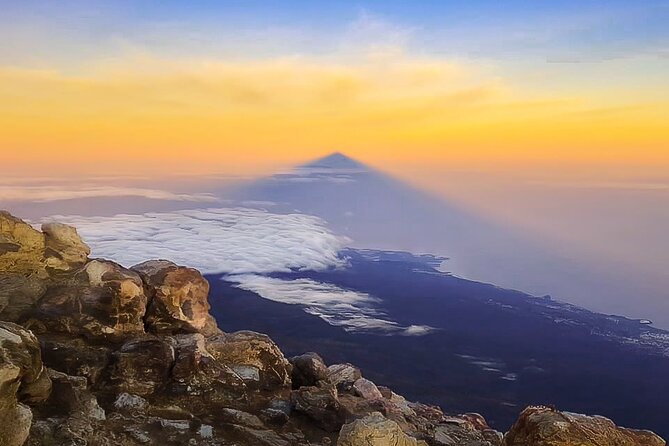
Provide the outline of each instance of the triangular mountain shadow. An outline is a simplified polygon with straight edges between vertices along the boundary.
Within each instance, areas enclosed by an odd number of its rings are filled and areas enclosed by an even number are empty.
[[[581,263],[559,257],[544,246],[541,240],[475,214],[456,204],[423,192],[391,176],[337,152],[299,166],[291,170],[245,184],[226,193],[226,197],[248,203],[259,202],[273,212],[298,212],[315,215],[324,219],[334,231],[352,239],[351,246],[368,248],[402,250],[449,256],[444,268],[458,275],[528,292],[537,295],[550,294],[554,297],[599,311],[610,312],[610,303],[629,301],[629,295],[640,295],[642,285],[616,275],[592,269]],[[631,305],[627,314],[636,316]]]

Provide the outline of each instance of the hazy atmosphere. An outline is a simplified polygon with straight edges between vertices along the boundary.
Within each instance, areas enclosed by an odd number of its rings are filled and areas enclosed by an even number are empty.
[[[667,446],[649,432],[617,430],[616,424],[669,436],[669,136],[669,1],[376,1],[19,1],[0,1],[0,370],[22,370],[6,384],[0,372],[0,444],[11,446],[65,444],[116,445],[385,446],[362,441],[389,432],[410,446],[571,446]],[[612,418],[610,425],[580,413]]]

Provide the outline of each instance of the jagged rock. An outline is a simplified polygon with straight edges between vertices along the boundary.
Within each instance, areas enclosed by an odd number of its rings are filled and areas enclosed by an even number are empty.
[[[360,378],[354,382],[352,388],[355,394],[361,397],[369,400],[376,399],[382,399],[383,396],[375,384],[371,381],[364,378]]]
[[[216,360],[228,366],[244,379],[247,385],[252,388],[272,389],[290,386],[290,376],[292,367],[274,342],[266,335],[249,331],[241,331],[233,333],[222,334],[208,338],[206,342],[206,348]]]
[[[24,221],[17,218],[5,211],[0,211],[0,271],[8,273],[12,272],[26,275],[39,274],[44,272],[44,262],[45,240],[44,234],[38,231]]]
[[[319,381],[327,380],[328,376],[328,369],[323,360],[319,355],[313,352],[309,352],[304,354],[290,358],[290,361],[293,366],[292,379],[293,388],[298,388],[302,386],[312,386],[317,385]]]
[[[52,273],[67,271],[77,268],[83,265],[87,262],[90,249],[82,240],[78,234],[76,228],[62,223],[51,222],[42,225],[41,229],[45,237],[45,260],[46,268]]]
[[[53,390],[47,404],[59,412],[65,412],[71,417],[81,417],[92,420],[101,421],[106,419],[105,411],[100,407],[96,398],[87,388],[87,379],[84,377],[78,377],[72,376],[53,370],[49,369],[48,372],[53,385]]]
[[[91,339],[118,340],[144,332],[144,324],[143,317],[146,311],[147,298],[144,293],[143,284],[138,274],[110,261],[102,260],[93,260],[85,265],[84,269],[63,283],[49,287],[48,291],[40,301],[31,319],[28,324],[39,332],[66,333],[72,335],[81,335]]]
[[[197,270],[179,266],[169,261],[163,260],[152,260],[133,266],[132,269],[141,275],[149,290],[152,300],[147,310],[146,321],[149,330],[156,333],[183,333],[202,332],[206,335],[213,335],[218,333],[215,321],[209,313],[210,306],[208,300],[209,284]]]
[[[40,339],[43,360],[46,366],[72,376],[82,376],[87,378],[90,384],[96,384],[100,379],[104,371],[110,363],[112,350],[107,347],[96,345],[90,345],[80,338],[72,338],[66,335],[42,335]]]
[[[342,427],[337,444],[339,446],[427,446],[427,443],[416,439],[405,434],[397,423],[387,419],[379,413],[373,413],[364,418],[355,421]]]
[[[651,432],[618,427],[609,419],[599,416],[589,416],[559,411],[547,407],[540,406],[536,407],[529,407],[522,411],[518,419],[504,438],[504,446],[569,446],[573,445],[588,446],[665,446],[666,442]]]
[[[244,401],[246,397],[246,387],[244,382],[232,369],[216,360],[206,349],[204,336],[199,333],[174,335],[175,349],[175,362],[171,372],[171,380],[170,388],[174,393],[183,395],[200,396],[204,397],[208,404],[223,404]]]
[[[333,385],[319,387],[311,386],[303,386],[291,393],[291,402],[294,407],[295,411],[302,413],[313,419],[316,424],[323,429],[329,432],[336,432],[343,424],[345,415],[342,410],[338,397],[337,390]]]
[[[337,386],[338,390],[349,390],[353,385],[353,383],[362,377],[360,369],[350,364],[347,363],[343,364],[336,364],[330,365],[327,369],[327,378],[329,382]]]
[[[175,361],[175,350],[170,344],[159,338],[151,336],[131,340],[122,345],[120,349],[113,353],[113,357],[110,375],[111,381],[115,388],[120,391],[144,396],[149,395],[162,388],[168,383],[171,369]]]
[[[17,325],[7,322],[0,322],[0,443],[4,446],[19,446],[23,444],[28,436],[33,416],[31,410],[24,403],[33,404],[41,402],[47,399],[51,391],[51,382],[41,360],[39,344],[35,336],[30,332]]]

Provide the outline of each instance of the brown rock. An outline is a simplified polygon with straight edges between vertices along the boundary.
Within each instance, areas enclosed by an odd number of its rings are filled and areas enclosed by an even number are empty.
[[[39,274],[44,271],[44,262],[45,240],[44,235],[25,222],[13,216],[5,211],[0,211],[0,271],[19,273],[25,275]]]
[[[526,408],[504,438],[504,446],[569,446],[573,445],[586,446],[665,446],[666,442],[652,432],[628,429],[616,426],[611,420],[600,416],[589,416],[558,411],[547,407],[538,406]]]
[[[349,390],[355,381],[363,377],[359,368],[347,363],[345,364],[336,364],[330,365],[327,369],[327,377],[328,381],[336,386],[340,390]]]
[[[242,331],[233,333],[222,334],[208,338],[206,342],[206,348],[216,360],[228,366],[238,374],[246,383],[251,388],[275,389],[290,386],[291,365],[273,341],[266,335],[249,331]]]
[[[19,322],[28,314],[32,311],[38,301],[44,294],[46,290],[46,281],[40,278],[35,274],[27,276],[19,273],[4,272],[0,272],[0,319],[13,322]]]
[[[336,388],[331,385],[319,387],[311,386],[303,386],[291,393],[291,402],[294,407],[295,411],[303,413],[313,420],[319,427],[329,432],[334,432],[340,429],[344,421],[345,416],[340,405]]]
[[[72,376],[53,370],[49,369],[49,376],[53,384],[53,390],[49,399],[48,404],[52,410],[61,415],[66,412],[70,417],[76,417],[101,421],[106,419],[105,411],[100,407],[96,398],[87,388],[87,379],[84,377],[78,377]]]
[[[90,384],[96,384],[101,379],[103,372],[110,363],[112,350],[107,347],[87,344],[83,338],[75,338],[65,335],[42,335],[40,341],[42,348],[42,357],[45,365],[52,369],[59,371],[72,376],[81,376],[87,378]]]
[[[170,344],[161,339],[151,336],[145,336],[125,343],[113,356],[110,376],[112,384],[118,391],[145,396],[151,394],[164,387],[168,383],[171,369],[175,361],[175,350]]]
[[[327,380],[328,376],[328,369],[323,360],[319,355],[313,352],[309,352],[304,354],[290,358],[290,361],[293,366],[292,379],[293,388],[298,388],[302,386],[312,386],[317,385],[319,381]]]
[[[171,381],[170,388],[175,394],[203,397],[207,404],[221,405],[245,401],[246,395],[246,387],[244,382],[232,369],[216,360],[206,349],[204,336],[199,333],[177,335],[173,337],[176,355],[175,362],[171,372]]]
[[[209,313],[210,306],[208,300],[209,284],[197,270],[180,266],[165,260],[152,260],[133,266],[132,269],[141,275],[148,288],[151,299],[146,318],[148,330],[157,333],[167,333],[171,334],[201,332],[207,335],[214,335],[218,332],[214,319]]]
[[[45,262],[47,269],[50,273],[66,272],[80,267],[87,262],[90,249],[82,240],[74,227],[60,223],[53,222],[43,224],[41,228],[45,238]]]
[[[425,442],[421,441],[409,436],[402,431],[398,424],[393,421],[387,419],[379,413],[374,413],[366,417],[355,421],[342,427],[337,444],[339,446],[428,446]]]
[[[71,278],[49,288],[45,296],[41,299],[29,324],[39,331],[45,331],[75,335],[82,335],[90,339],[107,340],[121,340],[130,336],[144,333],[144,324],[143,317],[146,311],[147,299],[143,288],[143,284],[138,274],[113,262],[102,260],[93,260],[85,265],[83,269]]]
[[[382,399],[383,396],[375,384],[371,381],[364,378],[360,378],[354,382],[352,388],[354,393],[362,398],[370,400],[375,399]]]
[[[33,404],[46,400],[51,392],[51,382],[41,360],[39,344],[33,334],[19,326],[8,322],[0,322],[0,443],[4,446],[19,446],[24,443],[29,434],[32,418],[32,411],[24,403]]]

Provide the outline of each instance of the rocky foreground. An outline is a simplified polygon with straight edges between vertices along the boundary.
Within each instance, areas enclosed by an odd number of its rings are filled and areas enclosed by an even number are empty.
[[[667,443],[651,432],[620,428],[606,418],[561,412],[549,407],[528,407],[505,435],[489,428],[481,414],[451,415],[434,406],[407,401],[401,396],[364,378],[360,370],[351,364],[327,364],[314,352],[287,359],[267,335],[248,331],[225,333],[209,313],[208,283],[198,271],[163,260],[151,260],[127,269],[109,260],[89,259],[90,250],[71,226],[54,223],[43,225],[41,232],[5,212],[0,212],[0,446],[38,445],[234,445],[287,446],[292,445],[391,446],[437,445],[498,446],[625,445],[661,446]]]

